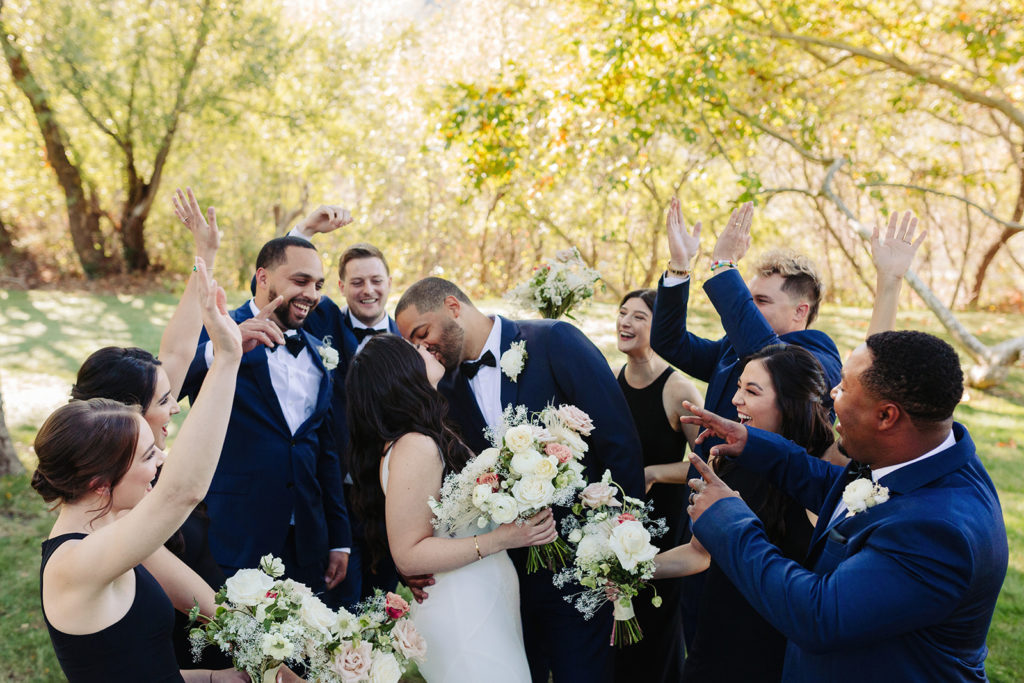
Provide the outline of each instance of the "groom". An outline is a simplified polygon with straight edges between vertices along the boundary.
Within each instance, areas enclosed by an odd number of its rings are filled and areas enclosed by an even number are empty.
[[[284,560],[288,576],[319,592],[338,584],[345,576],[351,537],[341,484],[341,474],[330,425],[331,377],[320,352],[323,344],[301,328],[310,311],[317,307],[324,278],[319,254],[308,241],[285,236],[266,243],[257,256],[254,298],[230,314],[242,330],[245,352],[239,369],[234,404],[223,451],[206,499],[210,520],[209,540],[211,552],[229,577],[241,568],[257,567],[260,557],[270,552]],[[194,399],[213,356],[204,331],[197,352],[186,377],[182,392]]]
[[[516,321],[483,315],[454,283],[431,276],[412,285],[397,303],[395,318],[403,336],[411,342],[424,345],[448,370],[439,388],[450,401],[450,417],[461,427],[462,435],[469,447],[477,453],[490,446],[483,434],[484,428],[499,425],[504,407],[524,405],[533,413],[550,404],[573,404],[590,415],[595,427],[584,462],[586,479],[596,482],[607,468],[629,496],[643,497],[644,483],[640,443],[627,406],[604,357],[576,327],[560,321]],[[551,573],[543,569],[533,574],[524,574],[525,554],[512,554],[519,572],[524,639],[534,682],[546,683],[552,673],[555,683],[611,681],[614,650],[607,644],[612,631],[610,606],[589,622],[553,587]],[[526,345],[523,354],[512,347],[513,343]]]
[[[737,456],[739,464],[763,473],[819,518],[803,565],[786,559],[770,544],[755,514],[698,458],[692,457],[707,485],[694,481],[689,511],[694,533],[749,602],[788,639],[783,677],[786,681],[983,681],[986,636],[1008,564],[1007,536],[995,487],[977,456],[969,432],[952,417],[963,392],[962,372],[953,347],[929,334],[905,331],[874,334],[850,355],[840,384],[833,390],[841,448],[854,460],[844,469],[812,457],[780,436],[734,423],[693,406],[695,417],[683,419],[709,429],[727,442],[711,450],[719,456]]]

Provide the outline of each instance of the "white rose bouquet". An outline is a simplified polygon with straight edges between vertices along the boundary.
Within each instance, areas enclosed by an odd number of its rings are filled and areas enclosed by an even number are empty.
[[[546,259],[544,263],[534,268],[530,278],[507,293],[505,297],[509,302],[525,310],[537,310],[544,318],[557,319],[564,315],[572,319],[571,311],[595,294],[595,284],[602,278],[598,272],[585,264],[576,246],[572,248],[556,252],[554,258]]]
[[[470,461],[461,472],[448,475],[442,485],[440,502],[432,498],[428,501],[435,515],[434,526],[452,532],[474,521],[482,529],[491,523],[502,524],[526,520],[545,508],[555,505],[569,506],[584,484],[582,458],[589,447],[583,438],[593,431],[593,423],[585,413],[574,406],[563,405],[557,408],[550,406],[531,416],[524,406],[506,408],[500,428],[487,434],[493,445]],[[531,546],[528,550],[527,571],[533,573],[543,565],[552,570],[565,566],[570,550],[560,537],[545,546]]]
[[[372,683],[397,683],[408,668],[410,660],[419,662],[424,660],[427,649],[426,642],[408,617],[410,604],[396,593],[383,593],[378,589],[374,595],[356,606],[354,614],[342,608],[337,611],[335,628],[339,638],[328,646],[328,665],[315,680],[331,683],[350,683],[354,681],[368,681]]]
[[[258,569],[243,569],[227,580],[225,585],[216,595],[217,608],[212,620],[200,615],[198,603],[190,612],[192,623],[202,618],[206,622],[190,631],[193,655],[197,659],[207,645],[213,644],[230,656],[236,669],[247,672],[254,682],[273,680],[281,664],[305,666],[312,679],[328,666],[327,648],[337,638],[335,613],[316,597],[308,587],[292,580],[279,578],[284,574],[284,566],[280,559],[267,555],[262,558]]]
[[[573,515],[562,520],[562,532],[573,547],[574,555],[572,566],[565,568],[554,577],[554,584],[560,588],[570,583],[580,584],[585,590],[565,597],[589,620],[607,601],[614,601],[614,622],[611,641],[621,647],[642,640],[642,633],[632,606],[632,600],[650,582],[655,570],[654,558],[660,550],[650,541],[667,533],[665,519],[652,520],[650,516],[654,504],[626,496],[620,487],[612,481],[610,472],[606,470],[600,482],[588,485],[579,495],[579,502],[572,506]],[[655,592],[652,602],[658,608],[662,600]],[[616,497],[621,491],[623,499],[621,503]]]

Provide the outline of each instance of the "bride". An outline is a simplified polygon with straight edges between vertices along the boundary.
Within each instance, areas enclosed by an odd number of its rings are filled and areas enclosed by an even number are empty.
[[[386,519],[386,529],[367,524],[367,539],[374,565],[389,551],[401,575],[436,574],[428,599],[412,608],[412,618],[427,643],[427,659],[419,668],[428,683],[525,682],[530,680],[520,621],[518,578],[505,549],[550,543],[557,535],[550,510],[545,510],[525,524],[508,524],[480,529],[474,524],[447,535],[432,528],[428,497],[438,497],[444,475],[461,470],[472,455],[446,421],[447,404],[435,388],[444,374],[444,367],[424,349],[390,334],[372,337],[347,370],[346,389],[351,440],[350,463],[354,484],[351,502],[361,519]]]

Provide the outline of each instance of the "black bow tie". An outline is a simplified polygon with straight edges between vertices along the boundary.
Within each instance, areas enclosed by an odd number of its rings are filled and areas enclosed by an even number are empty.
[[[462,363],[460,367],[463,374],[469,379],[474,378],[478,372],[481,366],[496,367],[496,361],[492,351],[487,351],[478,361],[467,361]]]
[[[368,328],[353,328],[352,330],[358,343],[360,343],[368,336],[373,336],[379,334],[387,333],[388,330]]]
[[[285,337],[285,345],[287,349],[294,357],[298,356],[306,345],[306,342],[304,336],[300,334],[290,335]]]
[[[873,480],[870,466],[866,464],[851,460],[846,476],[848,482],[863,478],[870,480]]]

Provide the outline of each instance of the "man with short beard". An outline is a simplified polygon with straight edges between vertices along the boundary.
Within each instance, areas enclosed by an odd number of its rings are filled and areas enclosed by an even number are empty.
[[[322,342],[301,328],[319,302],[324,279],[320,257],[309,241],[287,236],[266,243],[257,256],[254,298],[231,313],[242,331],[244,355],[238,373],[235,400],[222,455],[206,498],[210,518],[209,543],[214,557],[229,577],[242,568],[256,567],[261,557],[269,552],[283,559],[288,577],[305,583],[317,593],[335,586],[345,577],[351,540],[338,456],[331,431],[331,368],[325,366]],[[195,398],[213,355],[204,330],[183,387],[183,394]]]
[[[448,370],[438,389],[449,399],[450,418],[460,426],[464,440],[476,454],[489,446],[483,429],[500,425],[505,407],[523,405],[535,413],[548,405],[571,404],[588,413],[595,425],[584,461],[586,479],[596,482],[607,468],[628,496],[643,498],[644,479],[639,438],[621,390],[601,352],[576,327],[558,320],[518,321],[483,314],[455,284],[440,278],[427,278],[410,286],[397,304],[395,317],[403,336],[415,344],[423,344]],[[554,683],[611,681],[615,649],[607,646],[613,625],[610,604],[588,622],[552,584],[552,574],[546,568],[529,575],[524,570],[525,552],[509,552],[519,572],[524,641],[533,681],[546,683],[553,674]],[[512,346],[524,344],[523,353]]]

